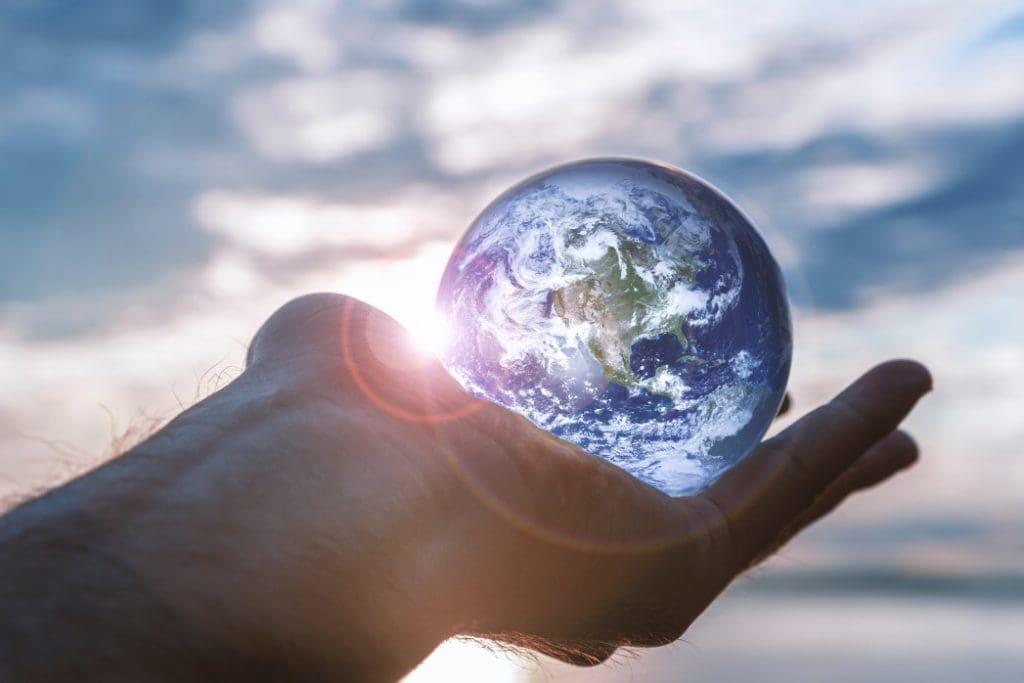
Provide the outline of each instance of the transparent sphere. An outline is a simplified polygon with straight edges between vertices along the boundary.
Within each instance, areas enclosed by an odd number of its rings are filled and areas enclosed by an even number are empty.
[[[663,165],[632,159],[592,159],[560,166],[533,176],[506,191],[480,214],[459,242],[442,277],[437,302],[450,336],[440,356],[444,366],[468,391],[520,413],[540,427],[622,467],[634,475],[674,496],[702,491],[761,440],[781,404],[789,372],[792,344],[787,298],[779,268],[749,220],[720,192],[694,175]]]

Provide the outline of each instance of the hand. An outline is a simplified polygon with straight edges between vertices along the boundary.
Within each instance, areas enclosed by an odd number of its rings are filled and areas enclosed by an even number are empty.
[[[4,518],[0,542],[9,551],[26,528],[52,533],[71,517],[88,519],[87,537],[102,550],[87,554],[112,558],[149,598],[130,609],[133,620],[167,624],[165,642],[132,642],[130,625],[116,630],[122,643],[134,644],[121,659],[144,656],[188,672],[244,674],[251,679],[393,679],[406,672],[448,636],[470,633],[520,645],[578,664],[600,663],[622,645],[648,646],[673,642],[735,577],[856,491],[874,485],[916,460],[916,445],[896,427],[931,384],[926,370],[911,361],[890,362],[873,369],[834,399],[762,445],[703,495],[674,499],[535,427],[518,415],[466,395],[437,363],[413,353],[403,330],[382,313],[350,298],[319,293],[293,301],[271,316],[250,345],[246,371],[231,385],[186,412],[129,454]],[[0,564],[0,576],[13,585],[41,580]]]

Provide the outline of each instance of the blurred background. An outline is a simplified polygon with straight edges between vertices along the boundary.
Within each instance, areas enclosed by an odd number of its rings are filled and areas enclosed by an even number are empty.
[[[919,357],[933,368],[936,388],[908,424],[924,450],[921,465],[876,493],[856,499],[729,592],[674,646],[623,655],[596,669],[578,670],[456,642],[444,645],[409,681],[1024,681],[1024,76],[1024,5],[993,0],[754,2],[395,0],[366,1],[6,0],[0,6],[0,495],[10,503],[111,456],[124,434],[144,430],[238,375],[249,336],[274,308],[292,296],[317,289],[350,293],[379,306],[415,330],[426,328],[436,282],[454,242],[482,206],[508,185],[547,165],[596,154],[647,156],[692,170],[724,189],[755,219],[785,269],[795,306],[796,356],[790,388],[799,415],[875,362],[893,356]]]

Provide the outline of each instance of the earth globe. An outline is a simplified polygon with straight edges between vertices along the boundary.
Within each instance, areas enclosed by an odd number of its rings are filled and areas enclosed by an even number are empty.
[[[514,410],[549,432],[615,464],[672,496],[690,495],[705,489],[753,448],[765,434],[783,399],[791,363],[792,337],[786,292],[780,269],[753,225],[724,194],[694,175],[663,164],[634,159],[605,158],[581,160],[544,171],[517,184],[493,201],[472,223],[453,251],[441,280],[436,306],[449,335],[439,360],[468,392]]]

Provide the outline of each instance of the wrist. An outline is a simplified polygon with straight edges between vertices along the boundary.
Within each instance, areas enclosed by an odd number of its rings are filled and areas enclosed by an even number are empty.
[[[380,502],[391,494],[386,482],[366,481],[367,468],[359,462],[360,455],[401,464],[392,454],[378,453],[379,433],[361,417],[352,418],[328,401],[243,375],[235,384],[185,414],[125,457],[167,464],[155,478],[162,486],[139,520],[128,527],[118,547],[145,583],[190,631],[213,641],[230,657],[265,659],[265,666],[286,667],[292,680],[307,672],[316,680],[394,680],[413,667],[444,639],[456,632],[461,616],[439,559],[452,545],[416,506],[392,498],[390,507]],[[346,438],[319,432],[327,424]],[[368,454],[357,453],[362,442],[373,444]]]
[[[185,415],[129,456],[182,464],[174,477],[160,476],[166,485],[147,513],[145,524],[134,530],[123,549],[146,583],[191,631],[213,641],[228,659],[258,662],[260,670],[282,670],[288,680],[395,680],[446,637],[417,624],[416,614],[402,598],[408,577],[396,575],[388,586],[371,583],[382,578],[377,558],[366,555],[368,542],[356,533],[369,526],[362,510],[345,503],[362,494],[348,486],[354,478],[336,444],[327,458],[317,456],[321,438],[316,426],[331,423],[320,402],[306,394],[253,382],[245,375],[225,391]]]

